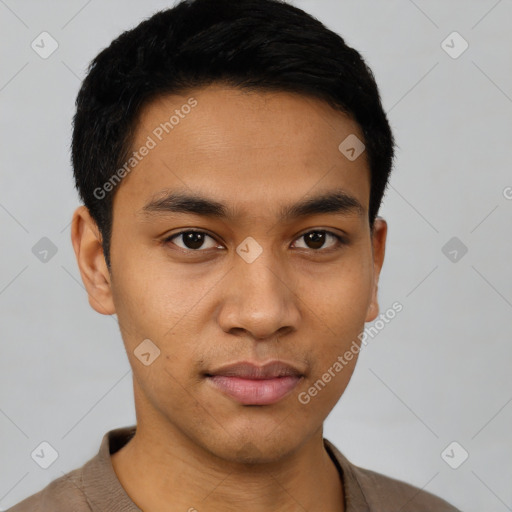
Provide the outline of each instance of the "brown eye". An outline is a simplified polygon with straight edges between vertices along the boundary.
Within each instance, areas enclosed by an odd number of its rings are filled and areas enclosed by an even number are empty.
[[[335,248],[335,247],[345,243],[345,240],[340,236],[333,233],[329,231],[323,230],[315,230],[306,233],[300,236],[297,240],[304,239],[306,245],[307,246],[303,248],[317,250],[322,249],[322,247],[326,242],[330,238],[335,240],[334,244],[330,244],[329,248]]]
[[[184,231],[175,234],[165,239],[165,242],[170,242],[174,243],[179,247],[186,250],[198,251],[200,248],[205,249],[204,245],[206,239],[210,239],[214,242],[209,246],[211,247],[206,247],[206,249],[213,248],[217,246],[216,242],[211,236],[204,232],[200,231],[194,231],[190,230],[188,231]],[[174,239],[178,239],[181,237],[183,246],[173,241]]]

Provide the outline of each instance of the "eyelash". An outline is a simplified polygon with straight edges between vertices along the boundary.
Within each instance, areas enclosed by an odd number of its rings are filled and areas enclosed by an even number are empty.
[[[305,232],[299,236],[294,240],[297,240],[305,236],[310,233],[324,233],[333,236],[337,241],[337,246],[329,249],[309,249],[310,251],[318,253],[323,252],[328,252],[339,249],[343,246],[348,244],[347,240],[342,236],[335,233],[331,231],[322,229],[315,229]],[[188,233],[198,233],[206,235],[215,240],[215,237],[204,231],[191,229],[188,229],[171,235],[162,240],[164,244],[171,242],[175,238]],[[181,247],[177,247],[180,251],[188,253],[195,253],[206,252],[209,250],[199,249],[185,249]]]

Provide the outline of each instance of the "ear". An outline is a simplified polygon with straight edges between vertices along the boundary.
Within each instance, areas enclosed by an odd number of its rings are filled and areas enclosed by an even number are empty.
[[[111,277],[106,264],[101,243],[101,235],[95,222],[85,206],[80,206],[74,211],[71,228],[71,238],[82,280],[86,289],[91,307],[100,314],[111,315],[115,312],[111,289]]]
[[[376,217],[372,236],[373,269],[374,279],[371,300],[367,313],[367,316],[365,322],[373,321],[379,315],[378,292],[378,285],[380,273],[383,264],[385,253],[385,248],[387,233],[387,223],[382,217]]]

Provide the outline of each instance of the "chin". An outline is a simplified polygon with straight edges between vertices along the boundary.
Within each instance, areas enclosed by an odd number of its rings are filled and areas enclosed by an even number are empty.
[[[295,443],[292,436],[282,436],[274,431],[274,436],[270,437],[262,432],[259,435],[253,432],[249,435],[241,433],[238,437],[234,436],[225,439],[222,443],[208,449],[216,456],[227,461],[239,464],[262,464],[275,463],[295,450],[301,442]]]

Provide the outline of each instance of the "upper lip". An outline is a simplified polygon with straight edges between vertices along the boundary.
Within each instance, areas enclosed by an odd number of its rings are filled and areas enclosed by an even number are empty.
[[[208,372],[206,376],[223,376],[244,378],[251,379],[268,379],[286,376],[302,376],[303,374],[299,369],[292,365],[284,362],[275,360],[277,361],[271,361],[263,365],[247,361],[236,362],[222,366],[215,370]]]

